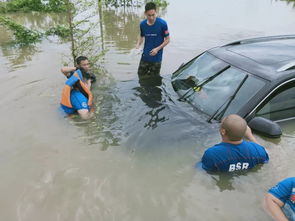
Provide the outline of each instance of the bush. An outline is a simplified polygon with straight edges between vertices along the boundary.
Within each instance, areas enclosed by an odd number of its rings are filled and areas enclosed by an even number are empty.
[[[13,34],[15,38],[16,43],[25,45],[27,44],[31,44],[41,40],[42,36],[43,35],[39,32],[33,31],[21,25],[14,22],[10,19],[6,17],[2,16],[0,16],[0,25],[4,25],[5,26],[12,31]]]
[[[52,27],[48,30],[45,32],[45,35],[49,36],[50,35],[56,35],[62,38],[66,38],[70,37],[70,29],[67,27],[60,25],[59,25],[55,27]]]
[[[4,2],[0,2],[0,11],[1,13],[14,12],[22,11],[23,12],[36,11],[55,12],[60,12],[65,11],[65,5],[64,0],[46,0],[48,1],[42,0],[10,0],[12,1]]]

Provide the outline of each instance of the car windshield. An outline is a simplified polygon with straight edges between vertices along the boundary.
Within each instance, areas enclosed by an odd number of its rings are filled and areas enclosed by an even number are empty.
[[[217,73],[228,65],[228,64],[217,58],[208,53],[203,53],[203,54],[191,61],[175,73],[174,76],[177,76],[177,79],[182,80],[184,80],[189,79],[193,77],[196,81],[202,81],[207,78]]]
[[[177,72],[173,79],[174,89],[180,94],[181,98],[185,98],[187,100],[198,109],[210,116],[214,116],[218,120],[226,113],[237,113],[241,107],[249,101],[264,84],[263,81],[250,75],[246,72],[232,66],[208,53],[205,53],[190,62],[179,70]],[[243,105],[236,101],[236,100],[243,101]],[[247,93],[247,91],[251,91],[251,93]]]

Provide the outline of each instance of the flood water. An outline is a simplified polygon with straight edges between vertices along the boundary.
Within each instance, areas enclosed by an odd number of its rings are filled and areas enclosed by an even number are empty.
[[[271,35],[295,34],[295,9],[285,1],[263,0],[188,0],[184,1],[170,0],[167,8],[159,10],[159,15],[167,21],[172,42],[165,48],[161,72],[163,78],[161,87],[143,87],[138,84],[137,69],[140,57],[131,53],[135,45],[138,32],[138,25],[143,16],[143,8],[103,8],[101,20],[103,37],[100,47],[108,50],[102,61],[108,77],[102,76],[95,84],[93,90],[97,109],[95,119],[85,122],[75,118],[71,119],[65,118],[58,109],[61,92],[65,79],[59,70],[68,55],[70,45],[53,38],[46,39],[34,46],[19,48],[9,44],[11,36],[7,30],[0,26],[1,99],[0,103],[1,135],[0,158],[0,208],[1,220],[36,221],[71,220],[124,220],[128,221],[149,220],[256,220],[261,221],[272,220],[262,209],[263,194],[272,186],[284,177],[295,176],[294,166],[295,142],[295,121],[282,124],[284,135],[279,139],[268,139],[257,136],[259,142],[269,150],[270,162],[262,167],[241,176],[211,175],[194,168],[194,164],[199,161],[205,149],[219,141],[218,125],[213,124],[207,125],[199,114],[188,104],[178,101],[170,83],[171,74],[182,64],[207,49],[241,39]],[[41,30],[52,25],[64,22],[62,15],[38,14],[20,14],[11,15],[16,21]]]

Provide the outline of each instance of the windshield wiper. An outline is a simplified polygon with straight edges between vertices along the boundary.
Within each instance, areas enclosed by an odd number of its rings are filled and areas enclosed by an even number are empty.
[[[216,117],[216,119],[220,119],[224,114],[229,106],[236,96],[238,92],[246,80],[247,80],[248,76],[247,74],[240,83],[237,88],[231,96],[219,107],[213,115],[209,118],[207,122],[211,123],[211,120]],[[222,108],[226,103],[226,105],[222,110]]]
[[[205,84],[206,84],[218,76],[223,72],[229,68],[230,68],[230,65],[227,65],[227,66],[219,71],[213,75],[205,79],[201,82],[191,87],[189,91],[186,92],[183,96],[178,99],[180,101],[184,101],[191,96],[196,92],[199,92]],[[188,92],[189,94],[191,91],[192,93],[187,96]]]

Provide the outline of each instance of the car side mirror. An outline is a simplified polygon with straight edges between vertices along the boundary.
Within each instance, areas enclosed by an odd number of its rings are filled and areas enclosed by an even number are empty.
[[[250,120],[248,124],[251,129],[265,136],[272,138],[278,138],[282,135],[282,131],[280,126],[275,122],[265,118],[261,117],[255,117],[251,120]]]

